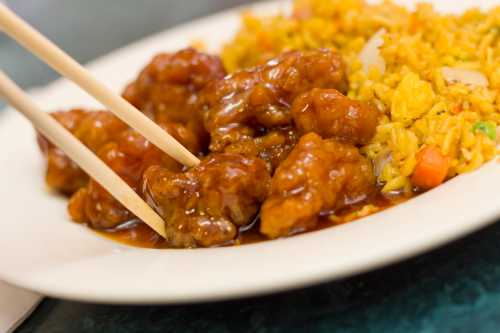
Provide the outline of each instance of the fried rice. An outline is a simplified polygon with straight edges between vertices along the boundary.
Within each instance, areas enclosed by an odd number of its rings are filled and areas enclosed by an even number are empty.
[[[500,6],[486,11],[471,9],[460,15],[447,15],[436,12],[430,4],[418,4],[413,12],[390,2],[372,5],[360,0],[295,0],[292,13],[260,18],[249,12],[244,13],[242,27],[233,40],[224,47],[222,55],[225,66],[232,71],[261,63],[287,50],[298,49],[332,48],[340,52],[347,66],[349,82],[348,97],[373,103],[383,114],[374,139],[360,151],[372,160],[383,193],[412,193],[411,176],[416,165],[418,152],[426,146],[436,146],[449,160],[448,178],[476,169],[497,155],[497,131],[500,121]]]

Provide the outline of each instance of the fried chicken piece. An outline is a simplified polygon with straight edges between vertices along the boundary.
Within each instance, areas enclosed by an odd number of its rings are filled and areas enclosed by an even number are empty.
[[[251,223],[258,213],[259,207],[267,195],[270,177],[264,161],[258,158],[228,153],[211,154],[201,161],[199,165],[184,173],[176,173],[159,166],[150,167],[144,175],[143,188],[148,203],[155,208],[164,219],[166,224],[167,242],[171,247],[205,247],[225,244],[234,240],[238,233],[238,227]]]
[[[223,78],[226,74],[221,61],[218,57],[199,52],[192,48],[187,48],[174,53],[163,53],[156,55],[148,65],[144,68],[135,81],[128,85],[122,96],[156,122],[161,124],[175,122],[185,125],[199,137],[208,141],[208,136],[204,129],[200,108],[198,104],[198,97],[200,92],[210,81]]]
[[[291,104],[296,97],[314,88],[333,88],[346,92],[347,84],[343,62],[338,54],[330,50],[323,49],[311,51],[294,51],[288,52],[268,62],[267,64],[238,72],[210,84],[204,91],[202,100],[205,108],[205,126],[211,136],[210,150],[214,152],[221,152],[228,144],[260,136],[276,127],[290,126],[292,122],[290,111]]]
[[[55,112],[51,115],[75,136],[94,152],[96,152],[106,143],[112,140],[120,133],[128,127],[112,114],[106,111],[86,111],[79,109],[74,109],[66,112]],[[46,182],[49,187],[58,191],[69,196],[88,182],[88,176],[58,148],[51,143],[39,133],[37,139],[41,150],[47,159]]]
[[[291,111],[295,125],[301,134],[305,134],[310,132],[314,132],[325,138],[335,137],[339,140],[359,145],[367,144],[371,139],[375,133],[379,115],[376,109],[365,103],[352,100],[348,98],[335,89],[314,89],[309,92],[303,94],[296,98],[292,106]]]
[[[261,210],[261,233],[271,238],[290,235],[308,230],[316,226],[321,215],[333,213],[337,210],[362,201],[368,198],[375,191],[375,180],[370,162],[360,154],[357,148],[349,144],[340,142],[334,139],[322,140],[320,136],[314,133],[309,133],[302,137],[283,163],[278,167],[271,181],[270,195],[265,201]]]
[[[99,152],[99,157],[137,192],[141,194],[141,181],[145,170],[152,165],[157,165],[175,172],[181,172],[182,166],[171,158],[162,152],[134,130],[130,129],[121,133],[118,139],[105,145]],[[109,229],[135,218],[131,213],[94,180],[92,178],[87,185],[74,194],[69,203],[68,210],[73,220],[82,223],[88,223],[96,229]],[[170,123],[165,125],[166,130],[195,154],[199,154],[200,144],[194,134],[180,124]]]
[[[165,163],[177,170],[181,169],[180,165],[163,154],[139,134],[132,129],[122,132],[118,140],[107,144],[99,151],[99,157],[138,193],[142,175],[146,168],[152,165]],[[97,229],[105,229],[114,227],[135,217],[92,178],[87,185],[79,190],[70,200],[68,210],[73,220],[83,223],[88,223],[93,227]]]

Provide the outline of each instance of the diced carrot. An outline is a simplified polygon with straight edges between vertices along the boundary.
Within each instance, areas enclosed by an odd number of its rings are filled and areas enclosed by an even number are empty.
[[[417,163],[411,179],[412,183],[419,188],[427,190],[435,187],[441,184],[445,179],[447,175],[449,167],[449,160],[441,153],[440,149],[433,146],[429,146],[422,149],[417,155]]]
[[[451,111],[453,114],[457,114],[463,111],[463,109],[462,104],[457,104],[452,107]]]

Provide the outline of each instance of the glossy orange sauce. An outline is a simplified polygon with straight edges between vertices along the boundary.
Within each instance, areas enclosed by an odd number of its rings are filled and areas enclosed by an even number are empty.
[[[104,231],[97,231],[97,233],[106,238],[128,245],[136,247],[146,248],[163,249],[168,247],[164,239],[145,224],[138,221],[125,224],[115,229]],[[343,211],[337,212],[335,220],[326,216],[321,219],[316,228],[306,232],[311,232],[354,221],[351,214],[357,211],[367,204],[372,204],[378,208],[377,212],[392,207],[409,199],[409,197],[398,196],[388,197],[379,195],[368,202],[351,206]],[[229,245],[241,245],[270,240],[259,232],[259,225],[258,221],[245,230],[241,230],[237,239]]]

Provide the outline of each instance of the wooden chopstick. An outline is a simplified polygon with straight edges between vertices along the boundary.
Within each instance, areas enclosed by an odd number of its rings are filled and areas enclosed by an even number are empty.
[[[141,134],[159,148],[179,162],[189,167],[197,165],[200,160],[159,126],[129,103],[96,79],[84,68],[67,54],[5,6],[0,3],[0,29],[50,66],[62,75],[70,79],[105,106],[118,117]]]
[[[162,219],[136,192],[111,169],[89,149],[53,118],[48,113],[41,111],[25,93],[0,70],[0,94],[4,97],[7,102],[19,111],[32,122],[35,127],[46,137],[59,148],[111,194],[116,199],[159,234],[165,238],[165,227]]]

